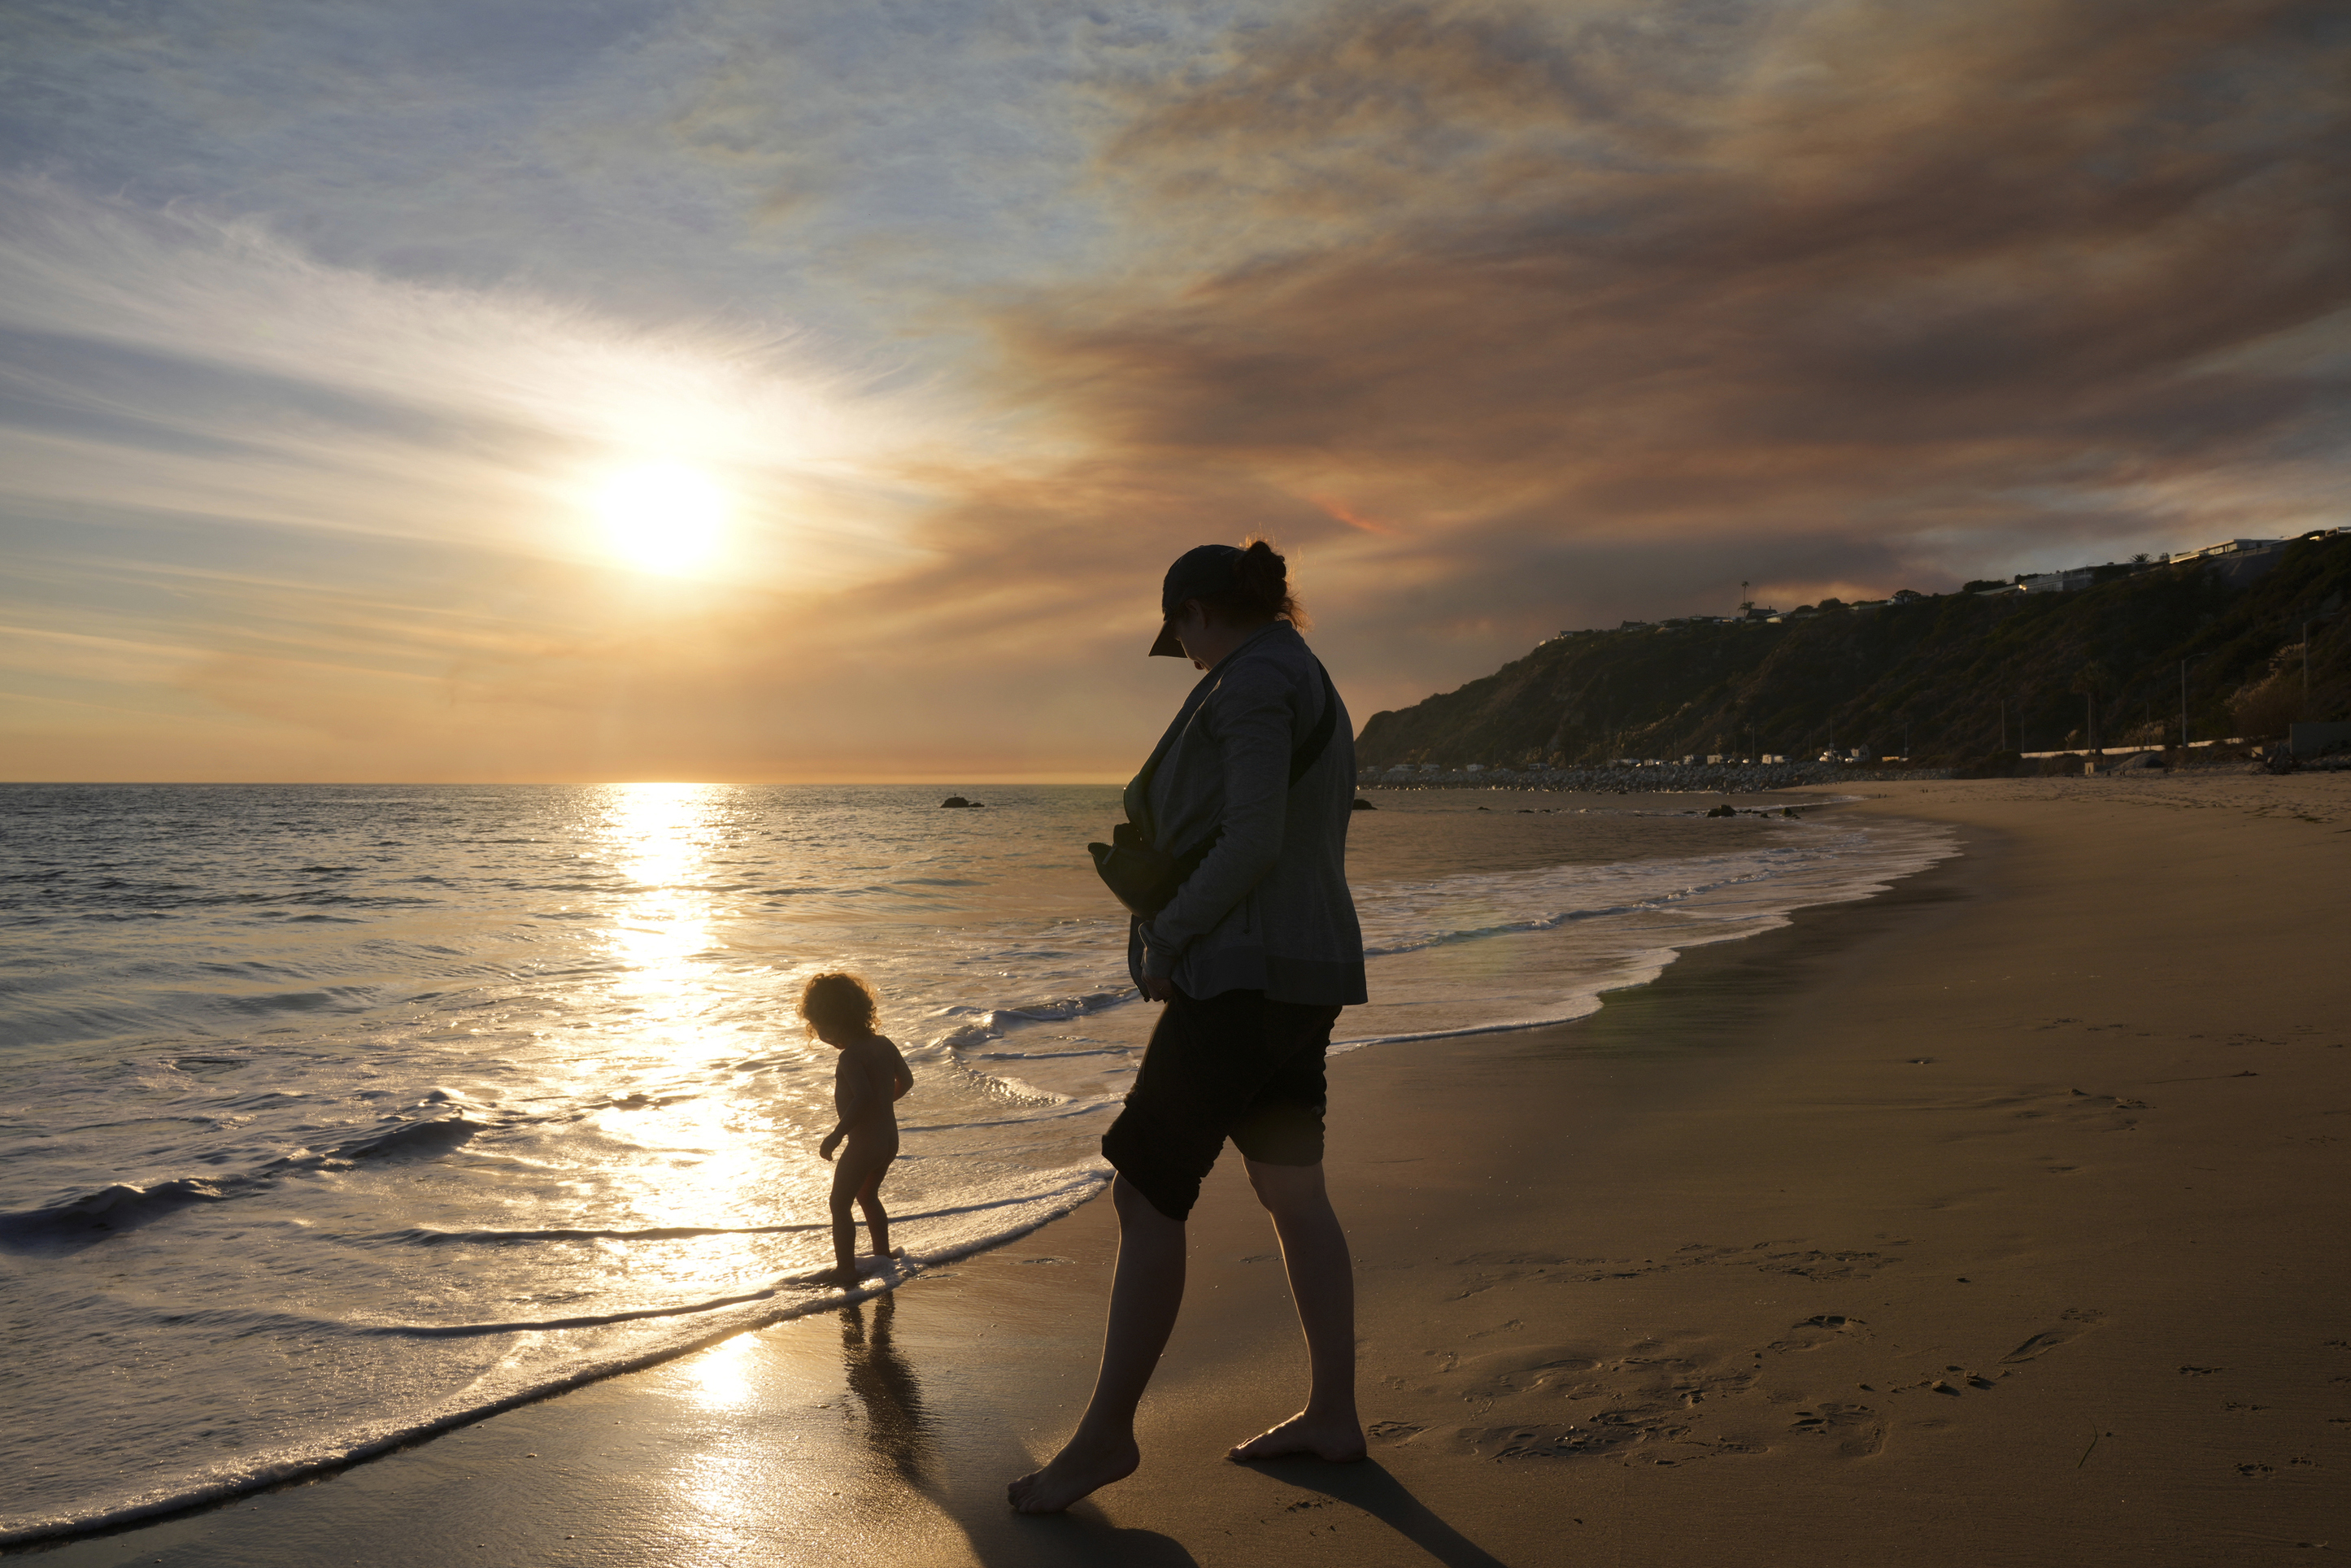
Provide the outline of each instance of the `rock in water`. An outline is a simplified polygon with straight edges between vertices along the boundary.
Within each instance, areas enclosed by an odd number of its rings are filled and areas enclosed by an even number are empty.
[[[1364,798],[1358,797],[1353,799],[1351,807],[1351,810],[1373,810],[1377,809],[1374,803]]]
[[[942,809],[970,809],[979,806],[981,803],[972,801],[959,795],[951,795],[941,802]]]

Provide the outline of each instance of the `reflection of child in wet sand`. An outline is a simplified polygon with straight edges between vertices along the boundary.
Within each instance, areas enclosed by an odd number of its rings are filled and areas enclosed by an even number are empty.
[[[834,1093],[839,1124],[820,1144],[820,1155],[830,1162],[840,1149],[831,1197],[831,1216],[837,1267],[827,1278],[832,1282],[848,1286],[857,1280],[852,1201],[865,1214],[876,1258],[889,1257],[888,1216],[879,1198],[878,1186],[898,1150],[898,1133],[892,1103],[912,1087],[911,1073],[894,1044],[873,1030],[877,998],[862,979],[845,973],[829,973],[812,977],[803,993],[799,1010],[813,1033],[838,1051]]]

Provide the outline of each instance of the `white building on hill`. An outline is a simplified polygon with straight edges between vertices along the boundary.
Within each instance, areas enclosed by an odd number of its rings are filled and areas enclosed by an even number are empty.
[[[2283,539],[2261,539],[2241,538],[2225,540],[2196,549],[2172,553],[2164,557],[2167,564],[2196,559],[2215,558],[2270,549],[2284,543]]]

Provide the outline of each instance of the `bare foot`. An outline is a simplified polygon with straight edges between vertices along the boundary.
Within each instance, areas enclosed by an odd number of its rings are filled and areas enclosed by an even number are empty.
[[[1108,1446],[1081,1445],[1076,1437],[1045,1468],[1009,1483],[1007,1495],[1015,1511],[1026,1514],[1061,1512],[1103,1486],[1123,1479],[1139,1468],[1139,1450],[1131,1437]]]
[[[1353,1462],[1366,1458],[1366,1444],[1360,1424],[1352,1416],[1322,1416],[1310,1412],[1300,1414],[1228,1451],[1228,1458],[1239,1460],[1257,1460],[1310,1455],[1332,1462]]]

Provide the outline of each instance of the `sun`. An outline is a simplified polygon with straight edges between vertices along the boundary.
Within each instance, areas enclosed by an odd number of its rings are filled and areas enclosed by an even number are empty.
[[[680,575],[705,563],[717,553],[729,511],[727,492],[705,472],[688,465],[670,461],[635,464],[610,473],[593,493],[593,508],[604,527],[608,547],[622,559],[647,571]]]

